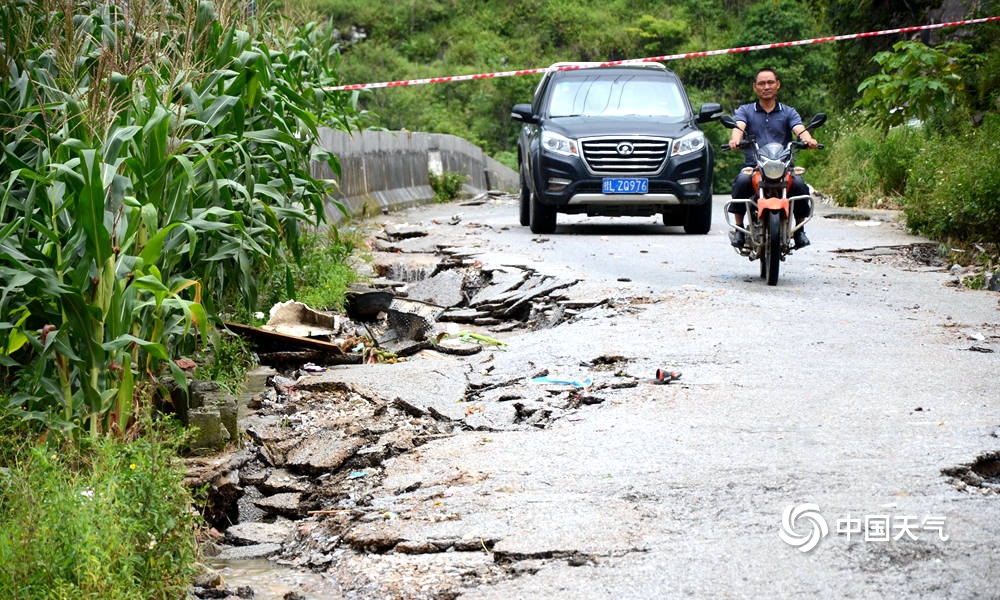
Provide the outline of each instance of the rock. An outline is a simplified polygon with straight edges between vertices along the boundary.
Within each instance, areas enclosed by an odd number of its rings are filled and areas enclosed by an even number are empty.
[[[230,439],[230,433],[223,424],[219,408],[204,407],[188,410],[188,425],[196,430],[190,446],[194,452],[217,451]]]
[[[391,549],[404,540],[395,532],[395,527],[382,523],[364,523],[354,527],[344,535],[342,540],[357,550],[364,552],[384,552]]]
[[[234,545],[241,546],[263,544],[282,544],[294,534],[295,530],[291,522],[269,523],[249,522],[251,523],[239,523],[228,528],[226,532],[227,541]]]
[[[504,403],[491,402],[480,405],[482,410],[473,411],[465,419],[465,423],[469,428],[474,430],[495,431],[505,430],[513,428],[518,417],[517,411],[512,403]]]
[[[403,541],[398,543],[394,548],[395,551],[405,554],[427,554],[440,552],[440,549],[434,543],[424,540],[426,541]]]
[[[279,553],[283,547],[279,544],[271,543],[265,544],[258,544],[247,546],[241,546],[225,548],[216,558],[223,561],[245,560],[267,558]]]
[[[277,514],[291,518],[299,518],[305,515],[305,510],[301,502],[302,494],[297,492],[282,493],[264,497],[254,502],[255,505],[266,512],[273,514]]]
[[[463,273],[456,269],[450,269],[438,273],[430,278],[413,283],[407,290],[407,298],[427,302],[443,307],[451,307],[459,305],[464,301],[463,284],[465,277]]]
[[[263,494],[254,486],[249,486],[244,488],[244,494],[237,502],[237,523],[244,523],[255,522],[265,517],[265,512],[254,504],[259,500],[263,498]]]
[[[528,277],[528,273],[524,270],[513,268],[506,268],[492,271],[490,284],[477,292],[470,301],[470,306],[477,306],[495,303],[500,298],[521,286]]]
[[[207,569],[195,577],[193,584],[195,587],[208,588],[217,588],[224,585],[224,581],[220,572],[215,570]]]
[[[359,449],[365,445],[365,441],[357,438],[344,438],[340,432],[335,430],[321,430],[314,433],[302,441],[287,453],[285,463],[290,469],[312,473],[320,473],[336,470]]]
[[[385,225],[384,230],[390,239],[396,240],[427,236],[428,234],[426,229],[420,226],[409,224],[390,224]]]
[[[311,487],[308,478],[297,476],[284,469],[276,469],[268,475],[266,479],[259,484],[261,490],[267,493],[294,492],[306,492]]]
[[[185,485],[191,488],[197,488],[209,483],[228,472],[240,470],[250,460],[252,453],[246,449],[235,452],[227,453],[209,457],[193,457],[185,460]]]
[[[427,413],[433,408],[450,420],[459,421],[465,417],[464,408],[459,401],[466,393],[465,367],[457,361],[453,363],[441,363],[433,370],[418,362],[407,362],[392,364],[375,364],[356,367],[335,367],[310,379],[309,385],[322,386],[336,381],[348,386],[351,390],[365,397],[400,398],[411,408],[415,417]]]
[[[205,398],[205,406],[217,409],[222,424],[229,436],[227,440],[239,437],[238,412],[236,397],[231,394],[223,392],[219,392]]]
[[[441,314],[437,319],[443,322],[466,323],[473,323],[480,319],[489,317],[492,313],[483,310],[475,309],[450,309]]]

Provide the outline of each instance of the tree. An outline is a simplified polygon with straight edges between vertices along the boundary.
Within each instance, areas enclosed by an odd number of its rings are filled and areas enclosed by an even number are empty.
[[[941,7],[941,0],[909,0],[902,2],[891,0],[826,0],[824,20],[829,35],[842,35],[899,28],[924,24],[929,11]],[[877,73],[880,67],[870,60],[878,52],[890,50],[894,44],[904,38],[902,34],[860,38],[845,42],[839,42],[833,60],[834,67],[830,77],[830,89],[834,102],[839,105],[851,105],[856,99],[858,83]]]

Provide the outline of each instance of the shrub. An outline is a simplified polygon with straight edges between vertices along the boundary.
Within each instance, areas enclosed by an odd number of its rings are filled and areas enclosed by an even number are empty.
[[[435,192],[434,202],[447,202],[453,200],[458,197],[463,185],[467,181],[468,176],[462,173],[448,172],[444,172],[439,175],[432,172],[428,174],[430,185]]]
[[[879,206],[887,207],[896,205],[898,198],[906,191],[911,163],[924,142],[921,130],[910,127],[899,127],[883,132],[874,126],[850,124],[828,131],[829,135],[822,139],[825,149],[818,153],[799,153],[804,158],[822,157],[822,167],[809,172],[808,179],[815,187],[830,195],[839,205],[868,207]]]
[[[916,158],[910,171],[911,182],[905,195],[903,208],[908,227],[913,231],[939,239],[953,239],[971,242],[976,241],[992,243],[1000,242],[1000,164],[996,159],[1000,152],[1000,115],[988,115],[980,127],[966,130],[958,135],[935,135]]]
[[[268,292],[263,297],[269,306],[290,298],[304,303],[317,310],[342,310],[346,292],[352,284],[359,279],[348,260],[358,245],[354,235],[344,233],[336,229],[326,228],[322,232],[312,231],[304,234],[302,244],[303,252],[297,261],[289,254],[284,262],[263,277]]]
[[[0,597],[27,600],[58,598],[171,599],[184,597],[198,556],[195,535],[197,521],[190,511],[190,497],[184,485],[182,471],[173,463],[174,451],[171,443],[150,436],[125,444],[108,438],[96,439],[93,446],[79,449],[71,445],[54,450],[46,445],[26,445],[5,457],[11,459],[0,472],[0,564]]]

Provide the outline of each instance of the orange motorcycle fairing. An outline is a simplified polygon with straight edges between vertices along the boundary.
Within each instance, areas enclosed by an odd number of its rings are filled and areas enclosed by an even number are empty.
[[[789,200],[786,198],[763,198],[758,200],[757,205],[757,215],[759,219],[762,216],[765,210],[779,210],[784,212],[786,218],[789,218],[790,213],[789,204]]]
[[[761,183],[762,178],[762,174],[759,169],[755,169],[751,177],[752,186],[755,192],[758,190]],[[789,171],[785,176],[785,188],[790,190],[793,182],[792,174]]]

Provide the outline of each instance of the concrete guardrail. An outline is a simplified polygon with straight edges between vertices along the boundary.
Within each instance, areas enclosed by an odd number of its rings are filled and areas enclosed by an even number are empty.
[[[429,184],[429,173],[463,173],[469,176],[463,190],[474,195],[489,190],[515,191],[519,188],[518,175],[515,171],[484,154],[480,147],[453,135],[403,131],[363,131],[350,133],[325,128],[320,131],[321,146],[338,157],[342,171],[338,178],[325,163],[312,163],[313,177],[337,181],[337,188],[332,197],[343,204],[350,216],[364,217],[424,203],[433,199],[435,193]],[[331,223],[339,223],[345,216],[333,203],[327,202],[326,215]]]

